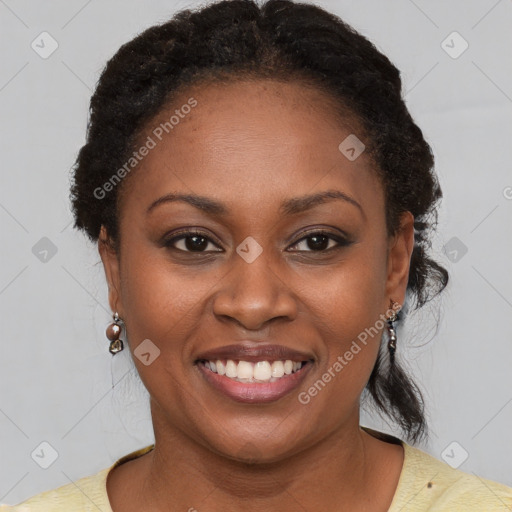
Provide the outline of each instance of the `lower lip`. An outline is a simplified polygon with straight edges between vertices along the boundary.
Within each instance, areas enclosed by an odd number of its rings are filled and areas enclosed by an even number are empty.
[[[305,378],[312,365],[312,362],[307,362],[299,371],[283,377],[273,382],[251,383],[242,383],[213,372],[201,363],[196,364],[206,381],[223,394],[236,401],[246,403],[263,403],[276,401],[288,394],[298,387]]]

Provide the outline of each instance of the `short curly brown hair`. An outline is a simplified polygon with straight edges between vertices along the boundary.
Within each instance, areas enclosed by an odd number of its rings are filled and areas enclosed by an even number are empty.
[[[354,115],[365,132],[366,152],[370,155],[385,190],[387,227],[390,235],[398,230],[400,213],[408,211],[414,215],[415,238],[407,290],[417,309],[442,291],[448,283],[448,271],[429,256],[430,234],[437,223],[437,205],[442,195],[434,170],[433,154],[420,129],[413,121],[403,99],[400,72],[372,43],[339,18],[317,6],[285,0],[268,0],[260,6],[253,0],[223,0],[194,11],[189,9],[177,13],[171,20],[148,29],[121,47],[105,67],[91,101],[86,143],[80,150],[74,169],[71,196],[76,228],[84,230],[91,240],[98,241],[101,225],[105,226],[112,242],[118,239],[118,205],[121,186],[114,187],[108,200],[101,200],[95,193],[127,160],[136,147],[137,138],[148,122],[184,88],[202,81],[244,78],[269,78],[291,81],[302,80],[329,94],[343,111]],[[366,387],[379,409],[397,422],[408,439],[416,441],[427,433],[422,393],[396,361],[386,372],[382,370],[382,353],[380,353]]]

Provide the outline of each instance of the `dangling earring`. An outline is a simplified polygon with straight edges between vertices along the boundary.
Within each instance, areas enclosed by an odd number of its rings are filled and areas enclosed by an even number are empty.
[[[388,347],[390,358],[391,364],[394,364],[396,347],[396,343],[397,339],[393,324],[394,321],[398,320],[398,316],[395,310],[395,305],[399,305],[394,301],[390,299],[390,308],[393,312],[391,316],[387,318],[388,342]]]
[[[114,355],[119,352],[123,350],[124,346],[123,342],[120,338],[122,328],[119,324],[120,319],[118,314],[116,311],[113,315],[114,322],[109,325],[106,330],[106,336],[110,341],[109,351]]]

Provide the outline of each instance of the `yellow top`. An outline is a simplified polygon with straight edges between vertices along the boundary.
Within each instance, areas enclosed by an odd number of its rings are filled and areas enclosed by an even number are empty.
[[[404,449],[404,461],[397,488],[389,512],[510,512],[512,508],[512,488],[497,482],[492,481],[455,469],[423,451],[387,434],[365,427],[360,427],[375,437],[402,445]],[[111,466],[94,474],[58,488],[40,493],[15,506],[0,505],[0,512],[112,512],[106,489],[106,479],[110,470],[124,462],[142,455],[153,449],[154,445],[150,445],[122,457]]]

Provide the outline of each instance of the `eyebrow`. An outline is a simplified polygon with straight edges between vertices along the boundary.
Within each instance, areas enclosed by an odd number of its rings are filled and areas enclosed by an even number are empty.
[[[326,191],[302,196],[285,200],[281,205],[280,210],[281,214],[286,215],[293,215],[298,214],[313,208],[318,205],[335,200],[342,200],[357,207],[364,218],[366,218],[363,208],[355,199],[343,192],[338,190],[326,190]],[[216,216],[226,216],[230,214],[230,210],[223,204],[208,197],[195,194],[183,194],[169,193],[155,200],[147,209],[146,214],[148,214],[160,205],[175,202],[184,202],[208,214]]]

